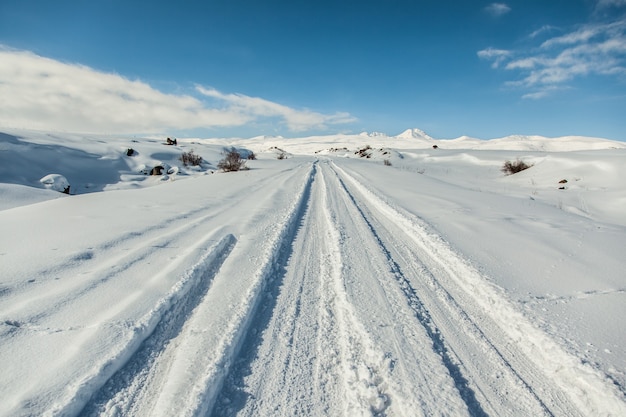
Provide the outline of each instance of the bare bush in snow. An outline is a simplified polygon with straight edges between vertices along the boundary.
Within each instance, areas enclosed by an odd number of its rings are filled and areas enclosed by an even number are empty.
[[[246,161],[241,158],[241,154],[234,148],[232,148],[226,152],[224,158],[218,162],[217,167],[225,172],[239,171],[240,170],[245,169],[245,163]]]
[[[516,158],[516,161],[512,161],[508,160],[502,165],[501,171],[507,175],[509,175],[520,172],[533,166],[532,164],[528,164],[522,160]]]
[[[203,160],[202,157],[194,153],[192,149],[188,152],[183,152],[180,158],[180,159],[186,167],[187,166],[191,165],[193,166],[197,166],[201,164]]]

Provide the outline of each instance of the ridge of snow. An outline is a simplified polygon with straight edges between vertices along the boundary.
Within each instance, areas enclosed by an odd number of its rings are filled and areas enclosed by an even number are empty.
[[[381,132],[373,132],[367,133],[365,132],[360,135],[364,135],[363,134],[369,137],[387,137],[389,136],[385,133]]]

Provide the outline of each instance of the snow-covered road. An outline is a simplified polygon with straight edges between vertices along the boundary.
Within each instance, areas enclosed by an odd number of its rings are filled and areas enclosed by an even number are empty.
[[[623,392],[595,368],[582,361],[534,324],[505,291],[484,275],[427,223],[375,187],[351,164],[338,159],[298,157],[262,169],[217,176],[205,176],[146,189],[88,194],[0,212],[2,258],[9,260],[0,294],[0,357],[12,359],[2,365],[0,416],[50,415],[151,416],[295,416],[330,415],[433,416],[557,416],[626,415]],[[23,235],[43,237],[15,242],[6,237]]]

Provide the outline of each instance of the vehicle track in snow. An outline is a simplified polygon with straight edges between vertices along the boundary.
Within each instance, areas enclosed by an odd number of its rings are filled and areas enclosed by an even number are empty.
[[[262,224],[258,225],[259,217],[248,218],[244,229],[261,226],[251,234],[255,240],[263,240],[261,252],[252,264],[253,268],[242,267],[249,259],[250,248],[238,249],[251,238],[243,236],[244,243],[240,244],[233,235],[227,235],[217,245],[214,256],[190,273],[196,283],[166,313],[161,315],[155,330],[92,398],[79,415],[88,416],[94,415],[109,416],[121,415],[182,416],[202,415],[210,407],[226,373],[230,369],[232,359],[241,348],[243,338],[258,310],[260,296],[275,278],[276,272],[280,267],[282,254],[302,215],[302,203],[309,191],[310,177],[305,165],[289,173],[289,181],[304,182],[298,194],[288,196],[294,201],[286,207],[286,218],[266,217]],[[262,189],[255,192],[264,194],[266,199],[282,199],[288,191],[279,189]],[[240,286],[233,280],[238,274],[240,279]]]
[[[248,199],[267,194],[266,184],[276,182],[277,178],[265,178],[256,182],[245,191],[231,196],[232,200],[229,205],[218,202],[161,218],[158,222],[137,228],[107,241],[98,241],[93,246],[77,252],[66,258],[59,259],[56,264],[31,272],[33,277],[31,285],[18,287],[6,286],[2,295],[11,297],[14,305],[23,310],[31,305],[38,306],[39,314],[25,318],[24,322],[35,322],[86,294],[97,290],[99,286],[104,285],[123,276],[125,270],[150,262],[149,256],[163,257],[163,252],[171,259],[176,258],[168,254],[185,247],[184,239],[188,239],[191,231],[203,224],[210,224],[212,219],[227,218],[233,206],[241,205]],[[293,176],[293,172],[286,170],[279,173],[278,177],[284,180]],[[58,280],[66,280],[72,283],[61,286],[56,285]],[[12,311],[5,308],[4,313],[10,316]],[[82,279],[74,279],[79,275]]]
[[[439,352],[432,349],[427,333],[415,318],[400,291],[386,288],[380,275],[386,275],[387,286],[393,279],[393,272],[385,267],[386,253],[381,250],[376,237],[362,220],[358,219],[358,210],[326,163],[321,163],[317,171],[300,229],[290,242],[289,258],[280,277],[266,295],[266,300],[244,345],[210,415],[400,415],[467,414],[468,407],[459,394],[453,379],[447,373]]]
[[[361,176],[337,161],[323,160],[299,164],[262,180],[254,180],[241,195],[231,195],[231,203],[193,209],[178,218],[168,218],[106,242],[100,242],[68,259],[38,272],[68,281],[81,274],[88,278],[63,287],[68,294],[55,294],[54,279],[40,281],[40,291],[31,293],[27,286],[10,288],[2,297],[23,299],[31,315],[1,329],[12,341],[29,332],[66,335],[74,332],[81,337],[41,374],[72,370],[67,387],[51,399],[34,401],[29,415],[106,416],[134,415],[167,416],[296,416],[329,415],[364,416],[571,416],[604,415],[625,405],[618,392],[595,371],[566,353],[509,302],[507,296],[418,218],[393,204],[380,191],[370,190]],[[97,363],[81,364],[81,349],[102,349]],[[68,319],[71,308],[87,314],[73,323],[60,322],[55,315]],[[148,296],[154,302],[138,314],[133,302]],[[11,314],[19,314],[20,303],[13,303]],[[161,258],[175,247],[178,255]],[[120,298],[110,304],[116,286]],[[110,299],[99,300],[100,291]]]
[[[613,385],[602,375],[563,350],[548,336],[535,327],[506,299],[506,295],[447,245],[445,241],[417,218],[385,201],[384,197],[371,191],[358,178],[358,173],[350,174],[338,166],[333,165],[341,183],[389,259],[390,267],[395,273],[396,279],[419,320],[429,331],[435,350],[440,352],[472,415],[538,415],[563,416],[611,415],[611,410],[624,409],[623,398]]]
[[[283,271],[264,296],[264,301],[241,350],[209,415],[219,416],[262,415],[424,415],[515,416],[519,415],[567,416],[602,415],[621,401],[609,394],[604,397],[611,404],[605,409],[600,401],[588,400],[602,395],[596,390],[606,387],[597,375],[587,374],[563,352],[557,351],[549,338],[535,329],[508,303],[504,294],[417,220],[394,208],[337,165],[321,161],[317,170],[300,228],[285,244],[290,247]],[[560,356],[550,362],[527,356],[540,347]],[[555,362],[571,368],[555,380],[550,368]],[[525,344],[515,337],[527,331],[531,341]],[[568,386],[567,376],[584,378]],[[573,392],[588,398],[571,398]]]
[[[46,399],[29,400],[29,388],[12,396],[13,403],[3,405],[7,410],[23,408],[33,415],[77,415],[93,396],[91,405],[84,409],[83,415],[100,415],[103,403],[114,404],[105,414],[137,402],[145,392],[135,393],[130,380],[140,381],[167,344],[181,332],[194,307],[200,303],[202,294],[208,290],[216,271],[231,252],[237,242],[236,233],[249,222],[259,224],[261,234],[283,224],[282,210],[277,210],[269,216],[261,210],[265,202],[280,198],[286,211],[296,195],[287,195],[307,174],[307,165],[279,171],[275,176],[258,179],[244,187],[245,192],[230,195],[230,205],[218,200],[214,205],[204,205],[131,231],[110,241],[98,241],[98,235],[89,249],[57,264],[33,272],[37,278],[31,286],[16,286],[7,291],[0,302],[10,301],[11,308],[3,308],[3,315],[17,318],[5,322],[1,329],[4,341],[17,344],[21,338],[39,334],[47,340],[45,344],[29,345],[20,353],[25,359],[13,361],[11,376],[38,371],[44,382],[48,373],[67,380],[66,386],[56,387],[57,394]],[[59,354],[54,361],[37,366],[37,349],[58,350]],[[243,201],[252,198],[261,206],[258,213],[246,209]],[[97,350],[97,361],[85,361],[80,358],[91,354]],[[237,213],[243,214],[244,224],[236,223]],[[121,392],[120,402],[110,399]],[[80,311],[80,315],[67,312]]]
[[[375,371],[376,366],[367,356],[371,344],[347,301],[341,278],[342,261],[339,248],[340,238],[332,223],[327,205],[327,191],[323,176],[318,168],[299,230],[283,243],[287,249],[282,253],[281,271],[265,295],[263,304],[244,343],[244,347],[218,398],[211,415],[271,415],[278,416],[307,415],[362,415],[364,410],[383,414],[389,403],[383,380]]]
[[[89,403],[81,410],[80,415],[97,415],[101,413],[113,411],[117,413],[130,414],[134,405],[142,402],[141,395],[145,393],[144,386],[158,386],[161,382],[157,379],[164,377],[164,373],[155,371],[163,357],[170,341],[178,336],[195,308],[202,302],[214,278],[224,261],[230,254],[236,244],[236,239],[231,233],[219,240],[206,254],[185,276],[176,290],[165,298],[160,304],[163,305],[162,311],[151,313],[158,321],[148,337],[143,340],[138,348],[129,348],[132,354],[122,367],[96,392],[92,394]]]
[[[437,353],[458,394],[467,408],[466,413],[473,416],[498,415],[519,415],[520,411],[534,415],[547,415],[546,410],[541,400],[534,398],[528,400],[520,396],[517,384],[506,375],[496,378],[486,387],[474,383],[478,376],[489,380],[498,372],[493,363],[493,354],[475,342],[469,344],[467,340],[476,340],[480,338],[480,330],[464,325],[467,321],[464,311],[458,307],[442,312],[438,306],[443,302],[449,304],[449,298],[439,296],[432,288],[438,284],[436,275],[441,273],[436,270],[431,270],[419,259],[424,259],[424,254],[414,252],[414,247],[406,239],[406,231],[394,224],[394,220],[383,222],[379,212],[372,212],[372,203],[350,188],[346,173],[335,167],[338,184],[352,204],[353,217],[360,219],[383,255],[381,261],[392,274],[379,274],[381,286],[385,289],[387,295],[400,291],[402,300],[410,309],[415,321],[406,320],[401,326],[420,326],[425,332],[422,344]],[[479,367],[467,368],[461,358],[470,358],[471,362],[483,363],[483,370]],[[397,249],[404,248],[404,254]],[[458,351],[463,352],[459,358]],[[492,391],[486,392],[488,387]]]

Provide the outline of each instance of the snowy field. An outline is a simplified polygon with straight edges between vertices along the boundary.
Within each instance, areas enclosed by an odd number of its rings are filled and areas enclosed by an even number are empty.
[[[5,130],[0,135],[0,416],[626,416],[626,144],[594,138],[548,138],[519,136],[490,140],[469,139],[437,140],[416,129],[392,137],[381,134],[341,135],[293,139],[262,137],[247,139],[178,139],[176,145],[165,145],[166,138],[122,137]],[[247,170],[225,173],[216,169],[225,147],[258,157],[246,162]],[[500,171],[504,161],[520,160],[533,166],[508,177]],[[190,150],[204,159],[200,166],[184,166],[179,157]],[[147,175],[157,166],[160,175]]]

